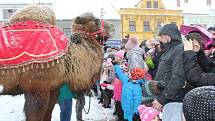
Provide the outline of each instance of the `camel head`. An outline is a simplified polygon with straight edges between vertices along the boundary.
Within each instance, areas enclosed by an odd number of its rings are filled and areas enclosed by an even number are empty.
[[[111,37],[114,30],[114,26],[108,22],[106,21],[101,20],[97,18],[91,13],[87,13],[89,12],[83,14],[79,16],[78,16],[74,19],[74,23],[72,25],[72,29],[73,33],[83,32],[89,35],[94,39],[100,44],[104,44],[103,43],[108,40],[107,39]]]
[[[48,23],[54,25],[56,25],[56,19],[55,14],[52,9],[46,6],[42,5],[29,5],[23,8],[24,9],[19,10],[9,19],[9,23],[12,23],[22,21],[27,21],[31,20],[32,21],[36,21],[44,23]]]

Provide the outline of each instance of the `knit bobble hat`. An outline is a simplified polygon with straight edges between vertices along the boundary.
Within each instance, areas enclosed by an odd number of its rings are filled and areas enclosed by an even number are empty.
[[[132,79],[135,80],[144,79],[145,75],[145,70],[141,68],[135,68],[131,69],[131,73],[130,71]]]
[[[215,121],[215,86],[204,86],[206,87],[202,87],[196,88],[187,93],[184,99],[183,104],[183,110],[185,117],[186,120],[189,121]]]
[[[111,58],[111,60],[115,61],[113,60],[115,60],[115,56],[114,53],[111,52],[108,56],[108,58]]]
[[[147,94],[152,96],[157,95],[161,93],[161,91],[163,91],[166,85],[165,82],[161,81],[149,80],[151,81],[147,81],[145,84],[145,87]]]
[[[138,113],[139,111],[141,121],[151,121],[159,115],[159,112],[155,109],[151,107],[147,107],[144,105],[140,105],[138,108]]]
[[[121,50],[116,52],[113,54],[121,59],[125,58],[124,57],[125,51],[123,50]]]

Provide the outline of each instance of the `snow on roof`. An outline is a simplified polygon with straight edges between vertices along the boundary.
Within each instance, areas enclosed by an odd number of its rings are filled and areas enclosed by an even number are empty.
[[[52,3],[56,0],[0,0],[0,4],[27,4],[40,3],[38,2],[43,3]]]
[[[138,2],[142,0],[109,0],[115,7],[118,11],[120,8],[135,8],[135,4],[136,6]]]
[[[176,2],[178,1],[174,0],[162,0],[163,4],[164,4],[166,9],[181,10],[183,10],[183,13],[196,14],[208,14],[209,10],[207,4],[206,6],[205,1],[201,0],[189,0],[189,3],[184,3],[183,0],[182,0],[180,6],[182,7],[177,7],[177,3]]]
[[[102,18],[105,19],[120,19],[120,16],[117,10],[110,0],[77,0],[73,1],[67,0],[56,0],[55,9],[55,11],[57,19],[72,19],[81,14],[85,12],[92,12],[96,17],[101,18],[101,8],[103,8],[104,13]]]

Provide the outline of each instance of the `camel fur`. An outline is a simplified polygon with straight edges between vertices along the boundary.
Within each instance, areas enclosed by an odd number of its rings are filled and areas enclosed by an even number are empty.
[[[53,60],[44,64],[34,63],[13,69],[9,68],[0,70],[0,74],[3,74],[0,77],[0,83],[4,88],[2,94],[0,91],[0,95],[5,95],[10,94],[15,95],[24,93],[26,102],[25,100],[24,110],[26,117],[26,121],[51,121],[51,115],[56,102],[57,103],[58,91],[64,82],[68,83],[73,91],[77,91],[89,89],[91,85],[95,83],[99,76],[99,70],[102,63],[102,51],[101,47],[93,34],[92,34],[100,29],[100,25],[98,24],[98,20],[93,14],[87,13],[76,18],[72,26],[74,32],[65,56],[61,56],[59,60]],[[24,8],[16,13],[9,21],[10,24],[21,21],[26,21],[30,20],[37,21],[54,25],[56,24],[56,21],[54,13],[51,9],[44,6],[36,5],[32,5]],[[29,67],[33,67],[27,71],[23,71],[23,69]],[[12,72],[16,72],[12,76]]]

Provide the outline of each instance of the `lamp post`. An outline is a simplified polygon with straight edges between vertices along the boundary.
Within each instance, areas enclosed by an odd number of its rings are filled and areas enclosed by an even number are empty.
[[[103,42],[104,40],[104,33],[105,31],[103,27],[104,22],[103,21],[103,17],[105,13],[104,8],[101,8],[101,26],[102,36]]]

